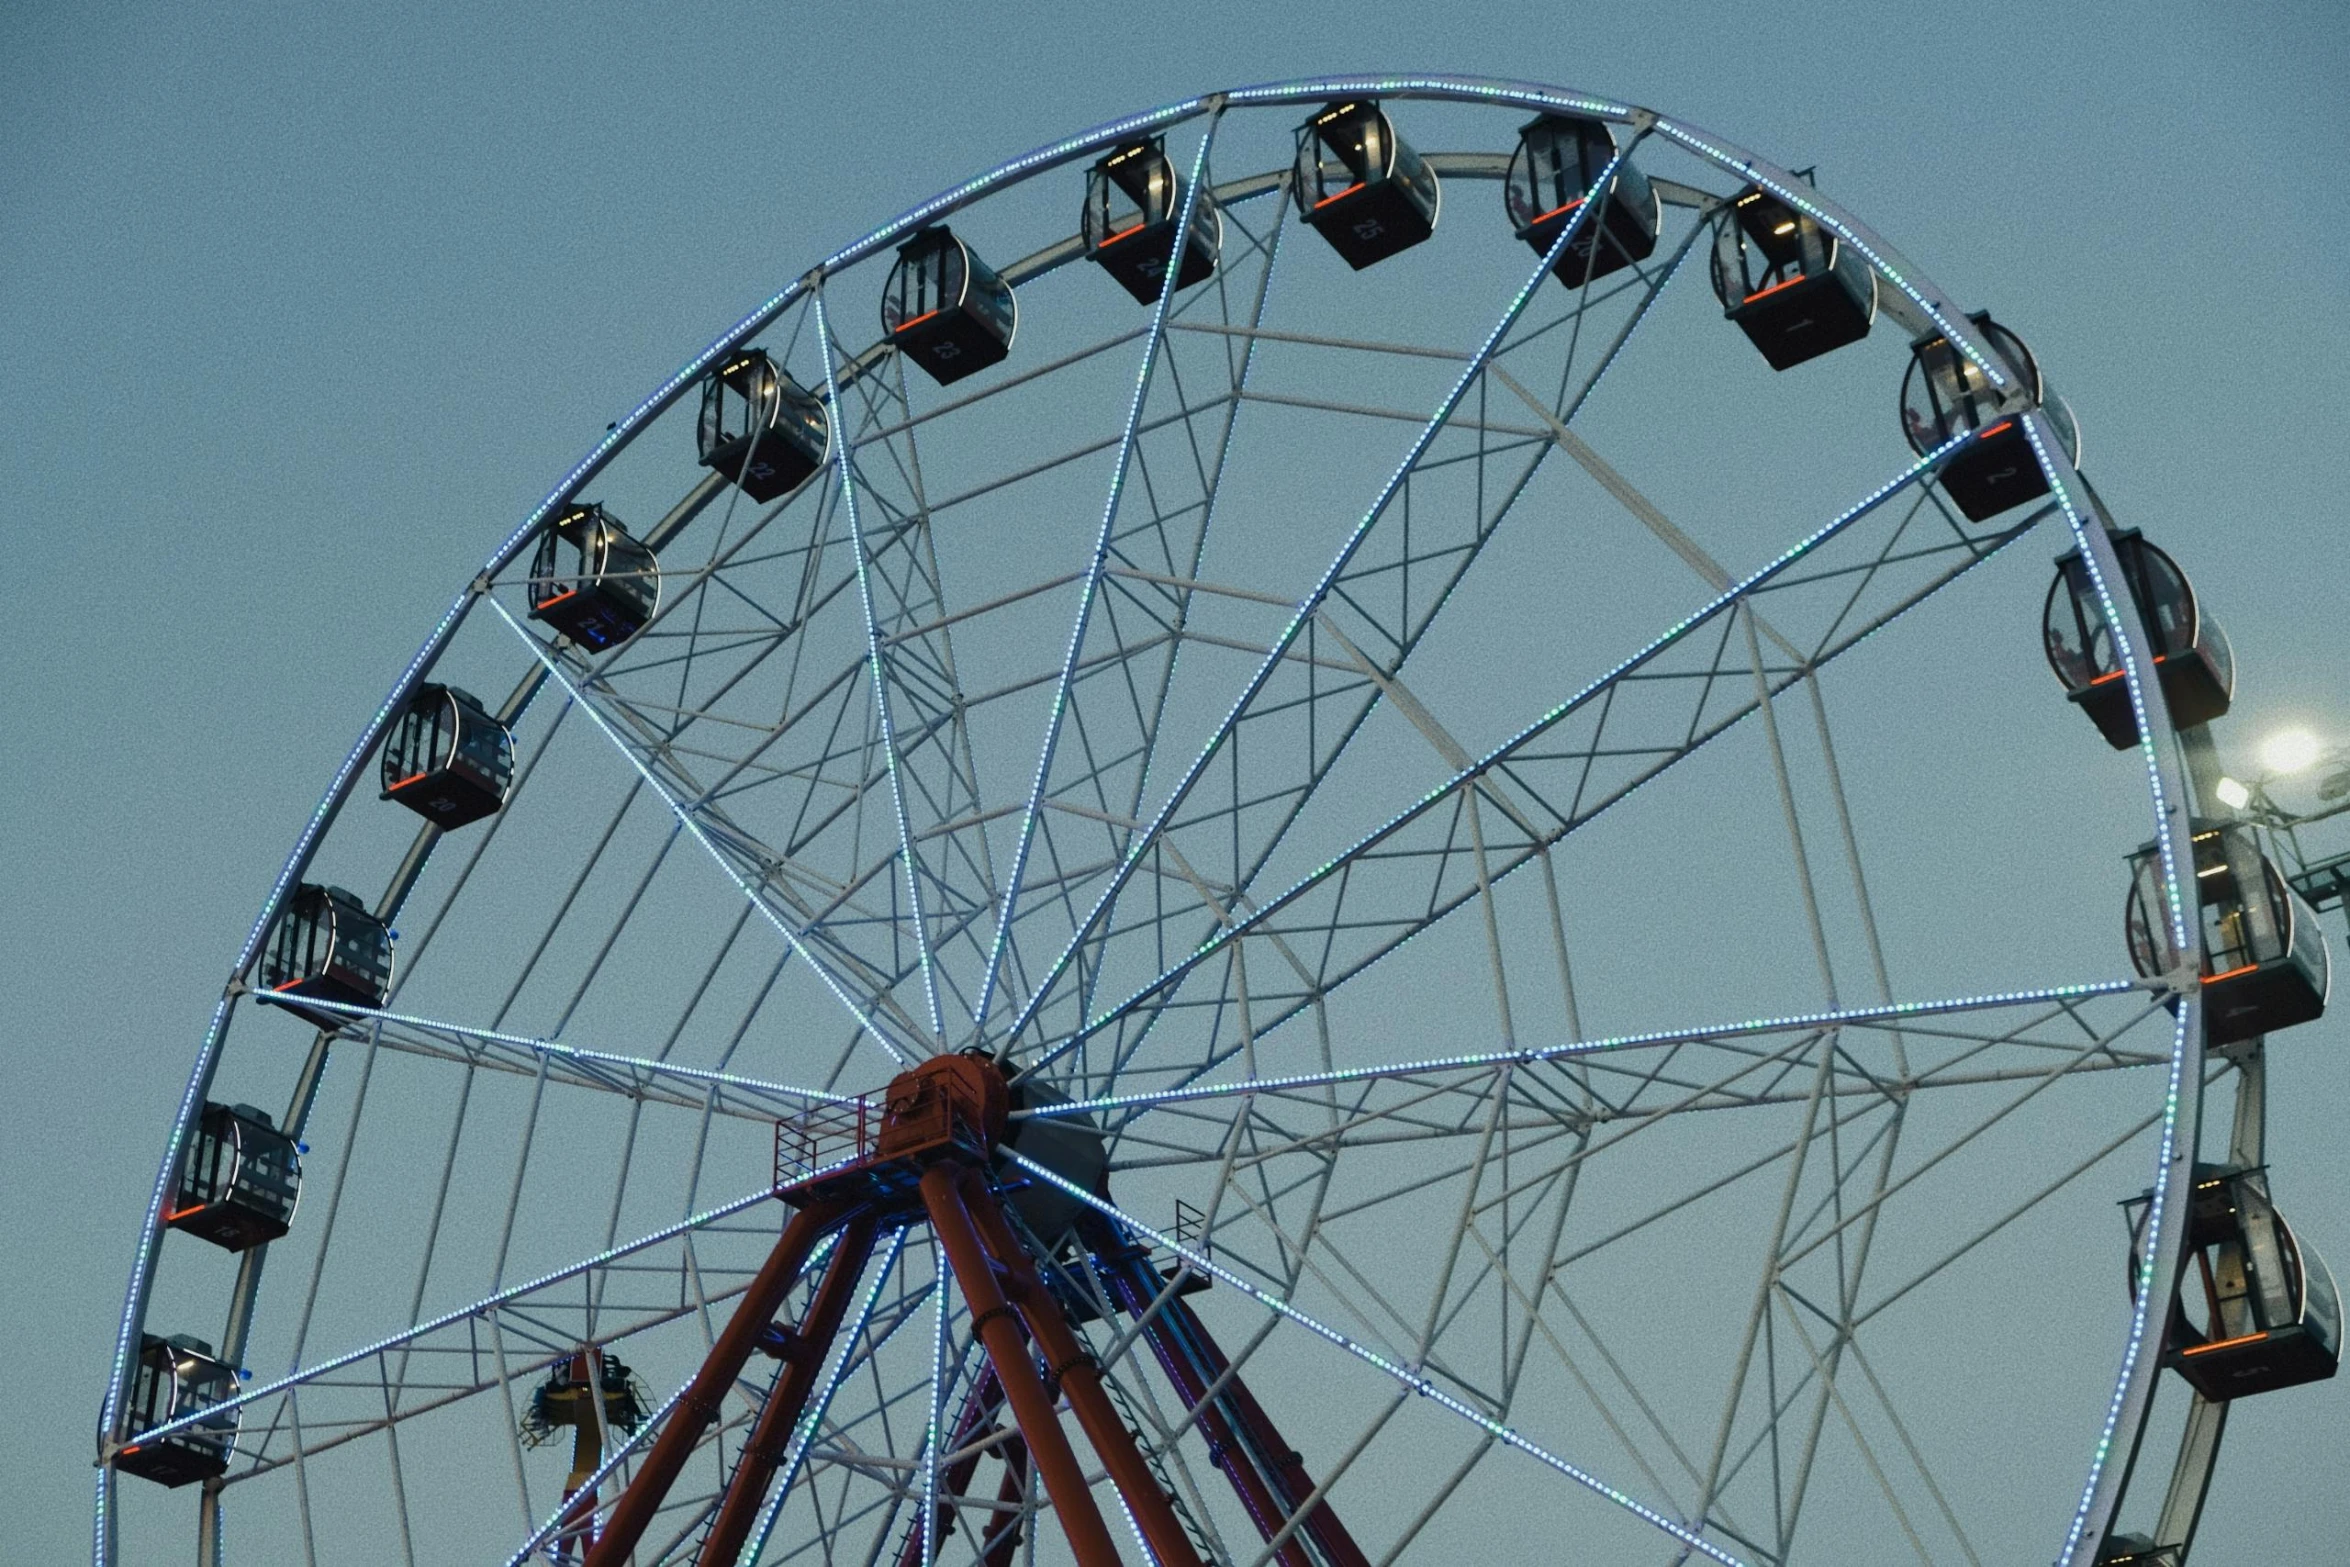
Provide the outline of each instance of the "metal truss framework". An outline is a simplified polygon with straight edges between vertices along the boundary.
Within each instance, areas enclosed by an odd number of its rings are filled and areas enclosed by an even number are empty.
[[[1148,1558],[1334,1564],[1396,1559],[1499,1448],[1526,1455],[1652,1532],[1659,1559],[1776,1564],[1795,1551],[1817,1483],[1881,1507],[1883,1537],[1924,1560],[1979,1558],[1883,1348],[1988,1247],[2133,1149],[2154,1171],[2149,1242],[2113,1394],[2056,1559],[2086,1565],[2112,1522],[2152,1393],[2151,1312],[2181,1265],[2176,1207],[2209,1082],[2193,985],[2100,981],[1938,1001],[1896,1000],[1830,729],[1820,672],[2044,523],[2070,531],[2104,590],[2120,567],[2044,415],[2025,412],[2052,497],[1988,528],[1963,523],[1931,480],[1964,439],[1900,469],[1745,572],[1732,572],[1577,432],[1730,192],[1660,179],[1668,226],[1652,258],[1563,295],[1545,281],[1574,223],[1465,343],[1395,342],[1280,313],[1289,175],[1217,170],[1241,113],[1357,94],[1600,117],[1618,126],[1624,158],[1672,150],[1811,213],[1878,269],[1889,315],[2005,374],[1963,315],[1882,241],[1786,172],[1670,118],[1572,93],[1439,78],[1288,83],[1191,100],[1048,147],[934,199],[825,262],[694,358],[613,431],[494,555],[416,655],[339,773],[251,933],[197,1062],[137,1255],[103,1430],[144,1442],[116,1419],[148,1309],[169,1189],[264,932],[312,860],[387,723],[481,601],[526,656],[503,720],[543,714],[507,810],[445,856],[426,828],[378,905],[421,926],[403,948],[404,993],[471,964],[476,873],[568,760],[600,754],[621,792],[577,814],[562,875],[512,921],[518,953],[495,985],[358,1008],[313,1041],[284,1121],[328,1150],[303,1213],[317,1237],[283,1372],[240,1391],[233,1466],[202,1492],[200,1551],[223,1560],[223,1499],[289,1475],[310,1559],[335,1532],[311,1494],[378,1450],[402,1559],[417,1560],[414,1433],[503,1426],[526,1539],[512,1558],[679,1561],[1031,1559],[1047,1526],[1086,1563],[1116,1559],[1119,1523]],[[916,397],[902,356],[843,334],[841,280],[912,232],[1056,168],[1197,121],[1179,224],[1213,198],[1224,238],[1214,280],[968,391]],[[1588,1038],[1567,937],[1577,836],[1734,735],[1763,749],[1822,1005],[1801,1016]],[[636,639],[604,656],[534,633],[519,609],[521,547],[718,359],[758,335],[822,391],[834,432],[826,473],[777,505],[753,509],[713,474],[647,531],[654,546],[709,536],[706,558],[664,557],[661,610]],[[1687,612],[1558,689],[1503,690],[1506,722],[1423,694],[1421,675],[1529,508],[1555,505],[1564,463],[1674,555]],[[700,1190],[711,1161],[922,1060],[962,1050],[998,1061],[1017,1094],[1004,1160],[923,1194],[932,1227],[886,1233],[844,1210],[773,1234],[758,1191],[712,1206]],[[309,1350],[346,1196],[378,1068],[447,1097],[404,1310],[356,1349]],[[1711,1415],[1671,1407],[1608,1282],[1731,1207],[1758,1223],[1749,1290],[1727,1308]],[[702,1368],[607,1453],[580,1499],[545,1507],[511,1438],[519,1398],[578,1346],[619,1344]],[[1259,525],[1253,429],[1343,453],[1410,433],[1299,593],[1212,576],[1224,530]],[[1446,939],[1490,989],[1473,1028],[1400,1055],[1363,1056],[1348,1001]],[[2057,1104],[2134,1075],[2166,1085],[2011,1185],[1977,1224],[1921,1223],[1948,1179]],[[2107,597],[2129,671],[2182,974],[2197,948],[2177,874],[2189,797],[2133,605]],[[592,1246],[513,1284],[552,1159],[589,1119],[618,1155]],[[1109,464],[1089,554],[979,575],[940,526],[1055,505]],[[728,907],[659,1016],[614,1000],[697,856],[721,866]],[[1315,1418],[1310,1468],[1250,1389],[1290,1375],[1265,1345],[1298,1339],[1383,1374]],[[1361,1546],[1336,1499],[1396,1485],[1398,1450],[1455,1451]],[[1056,1126],[1099,1131],[1109,1169],[1090,1185],[1019,1151]],[[1051,450],[990,437],[1044,396],[1096,409]],[[444,1221],[489,1219],[487,1290],[428,1312],[475,1246]],[[247,1358],[266,1251],[239,1268],[225,1353]],[[1079,1242],[1036,1230],[999,1192],[1063,1195]],[[1055,1436],[1064,1395],[1109,1469],[1088,1474]],[[115,1474],[101,1468],[95,1559],[118,1560]],[[770,1319],[791,1324],[771,1383],[744,1371]],[[1024,285],[1079,257],[1059,240],[1002,270]],[[1445,179],[1498,179],[1490,152],[1432,156]],[[1374,365],[1334,397],[1299,366]],[[1228,1352],[1184,1290],[1212,1280]],[[1791,713],[1809,717],[1820,761],[1791,760]],[[354,1087],[321,1097],[329,1055],[358,1062]],[[1186,1230],[1136,1217],[1166,1197],[1194,1216]],[[780,1019],[795,1048],[786,1073],[765,1064]],[[1552,1434],[1531,1413],[1570,1399],[1579,1414]]]

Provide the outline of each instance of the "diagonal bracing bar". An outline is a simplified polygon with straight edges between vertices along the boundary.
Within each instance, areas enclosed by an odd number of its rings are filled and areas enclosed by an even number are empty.
[[[1129,1247],[1123,1257],[1103,1256],[1104,1280],[1117,1303],[1139,1322],[1159,1364],[1211,1441],[1211,1461],[1224,1473],[1261,1536],[1270,1543],[1287,1533],[1272,1553],[1281,1567],[1312,1567],[1299,1536],[1311,1541],[1320,1559],[1334,1567],[1368,1567],[1366,1558],[1325,1497],[1317,1500],[1293,1530],[1288,1523],[1318,1490],[1299,1453],[1289,1446],[1199,1318],[1156,1272],[1142,1249]]]

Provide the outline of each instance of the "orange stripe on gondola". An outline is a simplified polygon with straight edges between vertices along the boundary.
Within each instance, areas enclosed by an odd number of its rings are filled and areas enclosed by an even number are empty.
[[[1139,232],[1148,226],[1146,221],[1139,221],[1134,224],[1104,238],[1096,248],[1101,249]]]
[[[552,598],[534,602],[534,609],[542,611],[577,595],[579,590],[576,586]]]
[[[940,313],[940,309],[935,308],[920,315],[900,323],[894,330],[894,334],[900,334]]]
[[[166,1215],[166,1223],[175,1222],[181,1218],[203,1211],[209,1204],[199,1203],[175,1210]]]
[[[1576,200],[1543,213],[1530,220],[1529,225],[1539,224],[1553,218],[1572,211],[1584,204],[1585,198],[1579,196]]]
[[[1800,275],[1746,296],[1744,303],[1750,303],[1807,280],[1806,276]]]
[[[2181,1352],[2183,1357],[2191,1357],[2245,1344],[2261,1341],[2269,1337],[2271,1333],[2263,1331],[2186,1348]]]
[[[1315,210],[1356,192],[1363,188],[1363,181],[1358,181],[1338,192],[1322,198],[1315,203]]]
[[[2090,683],[2091,687],[2104,684],[2122,678],[2125,671],[2118,669],[2106,674],[2094,677]],[[2156,666],[2166,662],[2169,654],[2155,654],[2151,660]]]
[[[2012,428],[2014,421],[2010,419],[1981,432],[1978,439],[1987,440]]]
[[[2218,974],[2203,977],[2202,983],[2208,985],[2254,971],[2259,965],[2252,962]]]
[[[429,772],[420,772],[399,780],[387,786],[387,790],[396,791],[424,779],[429,776]]]

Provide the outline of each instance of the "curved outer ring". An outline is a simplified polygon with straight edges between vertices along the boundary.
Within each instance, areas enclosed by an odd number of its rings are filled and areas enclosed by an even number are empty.
[[[2011,378],[1962,312],[1891,245],[1785,169],[1694,126],[1633,105],[1548,86],[1447,75],[1341,75],[1251,86],[1188,98],[1047,144],[925,201],[819,263],[712,341],[607,431],[495,550],[420,646],[337,771],[281,870],[241,948],[212,1016],[178,1109],[138,1240],[99,1429],[102,1443],[110,1443],[128,1386],[164,1227],[160,1220],[186,1140],[205,1100],[243,979],[268,929],[397,713],[497,573],[512,562],[545,521],[723,356],[747,342],[830,272],[855,264],[996,190],[1141,134],[1155,133],[1226,107],[1318,103],[1343,94],[1469,103],[1591,116],[1662,136],[1803,211],[1860,254],[2003,390]],[[2110,1525],[2129,1466],[2110,1462],[2118,1445],[2131,1452],[2147,1412],[2160,1359],[2148,1342],[2156,1280],[2177,1277],[2184,1225],[2171,1221],[2189,1183],[2200,1120],[2203,1041],[2192,929],[2179,873],[2189,832],[2184,766],[2133,598],[2111,589],[2124,581],[2117,559],[2044,412],[2035,409],[2025,419],[2033,444],[2117,632],[2139,725],[2171,911],[2174,988],[2180,999],[2149,1225],[2151,1236],[2116,1385],[2057,1567],[2086,1567]],[[101,1458],[92,1543],[96,1567],[115,1561],[114,1469]]]

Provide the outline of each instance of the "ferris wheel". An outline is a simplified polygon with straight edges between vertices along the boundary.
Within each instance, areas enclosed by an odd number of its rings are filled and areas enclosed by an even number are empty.
[[[1097,127],[958,184],[811,267],[652,390],[487,558],[368,719],[237,955],[160,1163],[101,1415],[95,1560],[415,1561],[1364,1564],[1399,1560],[2184,1562],[2232,1405],[2335,1371],[2341,1315],[2330,1274],[2279,1211],[2263,1142],[2267,1035],[2319,1015],[2331,976],[2313,913],[2212,793],[2234,661],[2174,558],[2115,517],[2079,473],[2076,423],[2015,331],[1962,309],[1803,177],[1665,114],[1562,89],[1444,77],[1339,77],[1213,93]]]

